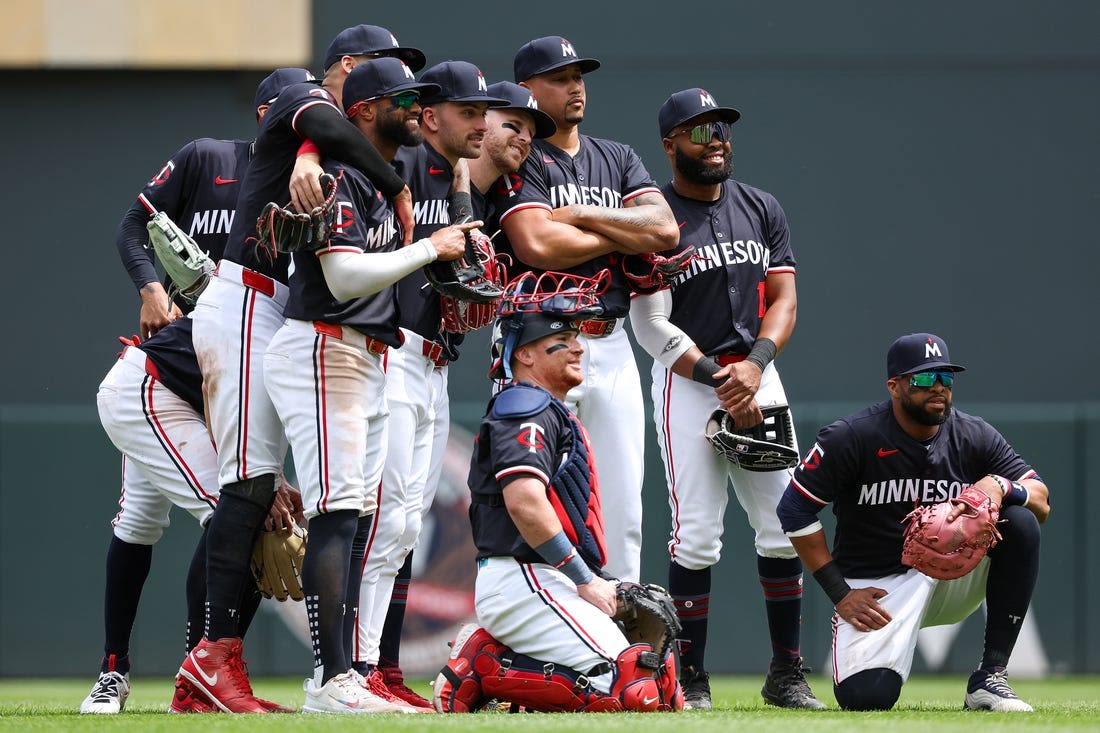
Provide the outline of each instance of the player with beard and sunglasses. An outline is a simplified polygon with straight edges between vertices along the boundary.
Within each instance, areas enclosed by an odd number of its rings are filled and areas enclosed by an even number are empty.
[[[701,433],[713,411],[724,407],[742,429],[762,423],[761,406],[787,405],[786,395],[772,359],[785,346],[793,330],[796,316],[795,264],[785,212],[772,195],[729,178],[732,171],[731,127],[741,116],[735,108],[719,107],[711,94],[699,87],[671,94],[659,111],[659,129],[674,178],[662,188],[681,230],[678,254],[693,246],[696,257],[667,290],[634,298],[630,316],[638,342],[654,357],[652,393],[658,440],[665,467],[672,521],[668,585],[683,627],[678,641],[686,706],[697,709],[711,708],[709,677],[704,665],[711,587],[711,569],[720,559],[729,482],[754,531],[757,562],[771,640],[772,662],[761,694],[768,703],[789,708],[822,709],[806,681],[800,651],[802,565],[779,524],[774,510],[790,479],[791,470],[749,471],[717,454]]]
[[[955,376],[965,368],[952,363],[944,340],[930,333],[915,333],[898,338],[888,350],[886,385],[890,399],[825,426],[794,474],[777,510],[783,526],[802,559],[835,605],[833,628],[834,695],[842,708],[849,710],[883,710],[892,708],[910,671],[920,627],[959,623],[985,602],[987,611],[980,667],[968,679],[964,708],[1011,712],[1032,712],[1008,684],[1005,671],[1026,614],[1038,575],[1040,527],[1050,512],[1048,487],[997,430],[980,418],[952,408]],[[917,506],[953,501],[967,486],[983,492],[1000,511],[1000,540],[970,573],[953,580],[935,580],[902,563],[905,518]],[[817,513],[831,502],[837,521],[831,552]],[[963,512],[964,504],[956,503],[948,522]]]

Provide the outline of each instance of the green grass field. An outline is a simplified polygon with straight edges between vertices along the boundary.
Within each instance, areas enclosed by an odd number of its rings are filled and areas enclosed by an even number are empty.
[[[644,727],[646,733],[716,733],[741,728],[748,731],[791,733],[805,727],[806,733],[846,733],[853,730],[887,730],[891,733],[965,731],[969,733],[1027,731],[1100,731],[1100,677],[1073,677],[1014,681],[1015,690],[1037,710],[1033,715],[963,712],[964,677],[914,677],[906,684],[896,710],[884,713],[842,713],[835,707],[828,679],[811,676],[811,684],[831,709],[815,713],[790,711],[765,706],[759,695],[760,679],[753,677],[714,677],[712,683],[715,710],[676,714],[558,715],[488,713],[463,716],[411,715],[381,715],[364,722],[359,716],[274,715],[270,716],[197,715],[175,716],[165,714],[172,690],[170,679],[136,678],[126,711],[118,716],[80,716],[77,711],[93,680],[0,680],[0,730],[131,731],[251,731],[255,730],[302,731],[362,730],[364,725],[391,733],[424,733],[432,731],[476,731],[481,733],[523,730],[539,732],[629,733]],[[290,705],[302,704],[301,679],[261,679],[254,681],[257,694]],[[426,682],[413,685],[423,694],[430,692]]]

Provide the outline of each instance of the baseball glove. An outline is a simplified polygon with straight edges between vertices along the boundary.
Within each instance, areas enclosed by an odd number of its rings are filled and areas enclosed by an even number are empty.
[[[664,659],[682,628],[676,613],[674,602],[666,590],[658,585],[620,581],[617,587],[617,609],[613,619],[620,625],[627,640],[632,643],[645,642],[651,644],[660,659]]]
[[[995,527],[999,517],[999,507],[980,489],[970,486],[963,490],[957,498],[947,502],[917,507],[903,520],[908,522],[905,532],[901,558],[903,563],[933,578],[944,580],[956,579],[970,573],[1002,536]],[[949,524],[946,520],[947,516],[958,502],[966,506],[964,512]]]
[[[692,261],[699,256],[695,254],[693,245],[688,245],[684,250],[671,256],[665,256],[655,253],[650,253],[624,256],[621,260],[621,268],[632,291],[643,294],[649,294],[668,287],[675,278],[689,269]]]
[[[717,452],[742,469],[759,472],[791,469],[799,463],[799,456],[794,447],[794,432],[792,419],[787,405],[779,404],[760,408],[765,418],[761,423],[750,428],[737,429],[732,418],[725,409],[715,410],[708,419],[705,429],[705,435]]]
[[[289,208],[281,207],[272,201],[266,204],[256,222],[256,229],[259,236],[259,246],[272,258],[278,253],[293,253],[299,251],[315,251],[325,246],[332,234],[338,208],[336,202],[337,182],[343,175],[342,170],[338,177],[325,173],[320,176],[321,189],[325,196],[324,202],[307,213],[298,213]]]
[[[304,599],[301,583],[301,572],[306,548],[307,536],[306,530],[294,523],[290,533],[284,536],[274,531],[261,531],[253,549],[251,564],[252,573],[261,592],[267,598],[274,598],[279,601]]]
[[[168,293],[169,301],[174,300],[177,295],[193,305],[205,288],[216,266],[206,252],[202,251],[190,236],[181,229],[163,212],[157,212],[146,225],[149,235],[149,244],[172,282]]]
[[[444,297],[462,301],[492,305],[494,311],[503,294],[503,285],[506,280],[504,268],[497,255],[490,239],[480,232],[466,232],[466,255],[455,260],[432,262],[423,268],[428,282]],[[445,330],[461,333],[471,330],[458,320],[443,323]],[[468,221],[470,217],[464,217],[458,223]],[[446,315],[448,308],[444,305],[443,310]]]

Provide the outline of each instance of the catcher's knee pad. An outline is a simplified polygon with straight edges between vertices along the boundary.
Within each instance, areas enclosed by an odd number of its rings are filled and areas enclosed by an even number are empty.
[[[624,709],[639,712],[650,712],[683,708],[683,701],[674,664],[668,663],[671,653],[663,661],[649,643],[636,643],[626,648],[615,660],[615,674],[609,694],[618,700]]]
[[[464,713],[473,712],[484,706],[487,697],[482,688],[482,675],[494,673],[500,668],[500,658],[510,649],[493,638],[485,629],[469,623],[461,629],[453,643],[449,660],[439,673],[433,685],[433,704],[438,713]]]
[[[501,699],[529,710],[543,712],[615,712],[624,710],[620,700],[593,689],[588,676],[569,667],[539,660],[509,651],[499,658],[484,656],[478,659],[478,672],[482,674],[481,685],[486,696]],[[488,668],[491,663],[495,663],[495,669]]]
[[[834,695],[841,709],[855,711],[890,710],[899,698],[902,685],[902,678],[897,672],[884,668],[875,668],[861,671],[850,676],[838,684],[834,685]]]

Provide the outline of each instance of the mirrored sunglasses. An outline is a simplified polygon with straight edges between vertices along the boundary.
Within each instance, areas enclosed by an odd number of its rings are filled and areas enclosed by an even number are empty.
[[[703,145],[708,145],[715,136],[721,142],[727,142],[731,140],[731,124],[723,121],[719,121],[700,124],[689,129],[671,133],[666,137],[671,138],[681,134],[687,133],[691,142],[696,144]]]
[[[949,371],[927,371],[913,374],[909,376],[909,385],[916,388],[927,389],[933,387],[937,378],[945,388],[951,388],[954,380],[954,373]]]
[[[395,106],[404,109],[409,109],[418,102],[420,96],[418,92],[412,91],[407,91],[388,97]]]

